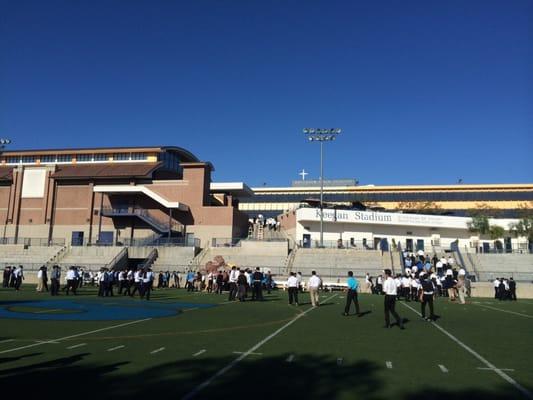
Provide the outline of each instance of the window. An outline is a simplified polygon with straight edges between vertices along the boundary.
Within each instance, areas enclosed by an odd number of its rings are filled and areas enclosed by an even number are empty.
[[[35,163],[35,156],[23,156],[22,159],[22,163]]]
[[[129,160],[130,158],[130,154],[128,153],[116,153],[115,155],[114,153],[113,159],[116,161],[122,161]]]
[[[107,161],[109,157],[108,154],[94,154],[94,161]]]
[[[76,156],[77,161],[80,162],[85,162],[92,161],[92,155],[90,154],[80,154]]]
[[[61,154],[57,156],[57,162],[60,163],[72,162],[72,155],[65,155]]]
[[[54,155],[44,155],[40,157],[40,158],[41,163],[54,163],[56,159],[56,156]]]
[[[146,153],[132,153],[131,155],[131,159],[134,160],[147,160],[148,157]]]
[[[18,157],[7,157],[6,162],[8,164],[15,164],[19,163],[20,158]]]
[[[177,171],[179,168],[179,159],[177,155],[173,153],[170,153],[166,152],[164,153],[160,153],[159,158],[159,160],[163,162],[165,168],[173,171]]]

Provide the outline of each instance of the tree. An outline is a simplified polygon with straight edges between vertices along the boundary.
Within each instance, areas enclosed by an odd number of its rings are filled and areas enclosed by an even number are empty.
[[[502,238],[505,232],[505,230],[503,227],[495,225],[493,225],[489,227],[489,234],[491,239],[494,240],[501,238]]]
[[[422,202],[407,201],[403,202],[399,202],[395,209],[397,210],[414,212],[431,213],[436,213],[443,209],[442,207],[434,202],[430,201]]]
[[[526,237],[529,243],[533,242],[533,202],[519,204],[517,211],[520,219],[517,223],[510,224],[509,229],[518,237]]]
[[[475,215],[471,217],[471,221],[467,223],[468,229],[471,232],[476,233],[480,235],[487,235],[490,231],[490,226],[488,217],[485,215],[478,214],[480,215]]]
[[[471,217],[482,216],[484,216],[488,218],[497,218],[501,216],[502,212],[501,210],[492,207],[485,203],[477,203],[476,208],[470,209],[467,211],[467,215]]]

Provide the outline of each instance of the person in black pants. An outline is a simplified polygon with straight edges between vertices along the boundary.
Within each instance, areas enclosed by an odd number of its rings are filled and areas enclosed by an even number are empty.
[[[395,309],[395,306],[397,294],[397,288],[396,283],[391,276],[391,270],[386,268],[385,273],[385,280],[383,285],[383,289],[385,296],[384,300],[384,304],[385,328],[390,328],[390,313],[394,316],[399,327],[404,330],[403,321],[397,313]]]
[[[294,272],[291,272],[291,273],[287,281],[288,292],[289,298],[289,304],[294,304],[298,305],[298,281],[296,277]]]
[[[257,267],[255,272],[254,272],[252,276],[253,288],[252,297],[252,301],[256,300],[261,301],[263,301],[262,288],[263,275],[260,271],[260,267]]]
[[[223,281],[223,275],[221,271],[219,271],[216,277],[216,293],[218,294],[222,294],[224,282]]]
[[[57,296],[59,292],[60,282],[60,278],[61,274],[60,269],[58,265],[54,265],[52,269],[51,276],[51,285],[50,292],[52,296]]]
[[[352,301],[354,303],[357,315],[360,316],[360,310],[358,300],[357,290],[359,285],[357,280],[353,276],[353,272],[349,270],[348,275],[347,283],[348,289],[345,308],[343,315],[348,316]]]
[[[510,299],[511,300],[515,301],[517,300],[516,293],[516,283],[512,277],[509,280]]]
[[[433,299],[435,291],[435,287],[433,283],[426,274],[420,275],[421,279],[420,297],[421,307],[421,317],[427,321],[433,321],[435,318],[434,314],[434,310]],[[429,307],[430,315],[428,318],[425,317],[426,305],[430,306]]]

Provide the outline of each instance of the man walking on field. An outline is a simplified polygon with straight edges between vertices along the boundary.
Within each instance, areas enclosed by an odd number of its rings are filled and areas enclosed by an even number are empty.
[[[309,279],[308,282],[308,286],[311,302],[313,307],[315,307],[319,306],[319,289],[321,285],[321,279],[316,275],[316,271],[312,271],[312,275]]]
[[[357,315],[360,316],[360,310],[358,301],[357,290],[359,286],[357,279],[353,277],[353,271],[348,271],[348,277],[347,281],[348,289],[345,308],[343,315],[348,316],[352,301],[354,303]]]
[[[395,317],[397,323],[402,331],[404,328],[403,321],[397,313],[395,309],[395,305],[397,294],[397,285],[392,277],[392,273],[390,269],[385,269],[385,280],[383,286],[383,290],[385,294],[384,303],[385,324],[384,328],[390,328],[390,313]]]

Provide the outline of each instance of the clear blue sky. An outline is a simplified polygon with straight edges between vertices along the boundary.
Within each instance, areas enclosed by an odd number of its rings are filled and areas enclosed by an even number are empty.
[[[358,178],[362,184],[448,184],[462,178],[465,183],[533,182],[533,53],[532,0],[372,1],[252,1],[153,1],[53,1],[0,0],[0,135],[13,139],[12,149],[66,147],[146,145],[178,145],[215,164],[214,181],[244,181],[251,185],[287,185],[303,167],[315,178],[319,176],[319,146],[305,141],[303,127],[338,127],[344,129],[337,142],[327,144],[325,178]]]

